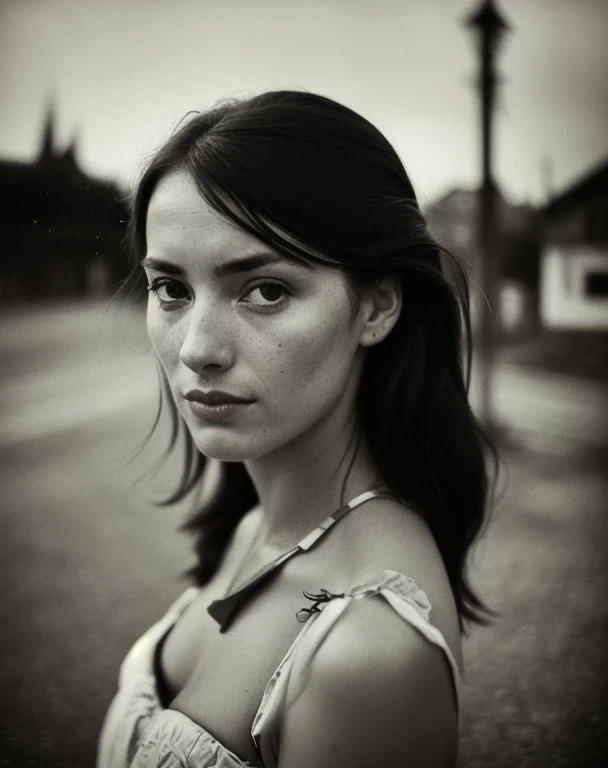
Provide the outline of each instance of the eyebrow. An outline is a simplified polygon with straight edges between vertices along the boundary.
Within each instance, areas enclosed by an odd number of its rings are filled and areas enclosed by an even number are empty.
[[[303,261],[290,256],[280,256],[276,254],[263,252],[254,254],[217,265],[213,270],[214,277],[222,278],[240,273],[251,271],[261,267],[285,261],[293,265],[312,270],[313,266]],[[140,266],[174,275],[185,277],[185,270],[179,266],[172,263],[146,256],[141,262]]]

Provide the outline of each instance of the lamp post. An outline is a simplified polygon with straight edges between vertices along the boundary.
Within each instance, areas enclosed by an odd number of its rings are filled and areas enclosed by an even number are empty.
[[[492,381],[494,362],[496,321],[495,314],[498,310],[498,289],[497,282],[499,253],[496,238],[496,187],[492,172],[492,125],[496,88],[495,54],[503,36],[510,28],[495,6],[493,0],[482,0],[479,8],[465,19],[465,25],[472,30],[477,39],[480,58],[480,66],[478,83],[481,103],[482,163],[482,180],[479,198],[479,216],[478,233],[481,262],[480,267],[481,289],[483,293],[479,315],[478,342],[480,349],[479,384],[479,418],[491,430],[496,427],[492,405]]]

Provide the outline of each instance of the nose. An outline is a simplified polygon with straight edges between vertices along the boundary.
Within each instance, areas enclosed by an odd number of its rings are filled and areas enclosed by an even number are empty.
[[[234,361],[234,337],[231,333],[226,320],[221,317],[217,307],[207,306],[192,309],[189,315],[187,329],[181,345],[179,356],[182,363],[196,373],[211,369],[225,370],[230,368]]]

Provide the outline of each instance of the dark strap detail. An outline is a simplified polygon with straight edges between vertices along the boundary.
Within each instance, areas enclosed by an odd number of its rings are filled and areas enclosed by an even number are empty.
[[[233,619],[239,606],[278,568],[292,557],[311,548],[331,527],[353,509],[372,498],[378,497],[396,499],[397,497],[386,489],[378,489],[365,492],[349,502],[335,512],[303,539],[292,549],[280,556],[275,560],[261,569],[243,586],[236,591],[221,599],[215,600],[208,606],[207,611],[210,616],[215,619],[220,626],[220,632],[225,632]]]
[[[259,571],[242,587],[235,592],[221,599],[215,600],[208,606],[207,611],[220,625],[220,631],[224,632],[227,628],[240,604],[247,597],[278,567],[284,562],[297,553],[299,548],[295,548],[281,556],[276,560],[264,567]]]
[[[303,595],[309,600],[313,601],[313,605],[310,608],[306,607],[299,610],[296,614],[296,619],[301,623],[305,623],[312,614],[321,612],[319,604],[328,602],[334,598],[341,598],[345,597],[345,593],[334,594],[323,588],[322,587],[319,594],[312,594],[306,591],[303,591]]]

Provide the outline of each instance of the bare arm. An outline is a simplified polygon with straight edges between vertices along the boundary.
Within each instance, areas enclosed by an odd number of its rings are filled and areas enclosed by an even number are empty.
[[[416,768],[449,768],[455,764],[458,740],[457,715],[450,670],[444,652],[421,636],[419,632],[401,619],[380,598],[352,603],[334,627],[311,663],[304,689],[284,716],[279,747],[279,768],[375,768],[379,766],[412,766]]]

